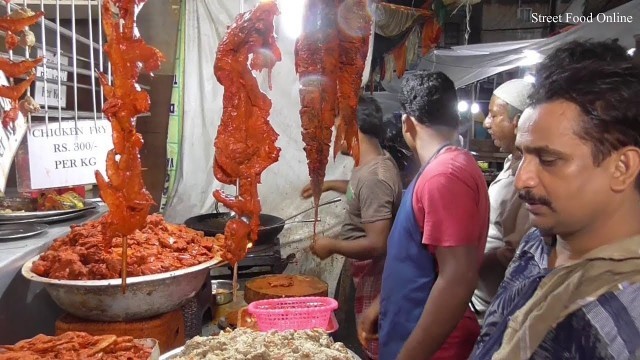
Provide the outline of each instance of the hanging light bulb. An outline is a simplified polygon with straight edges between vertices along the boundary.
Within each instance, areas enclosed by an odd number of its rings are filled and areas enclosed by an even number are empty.
[[[465,101],[460,101],[457,107],[459,112],[466,112],[469,108],[469,104]]]
[[[278,0],[278,6],[281,13],[280,18],[280,25],[284,33],[288,37],[295,39],[299,37],[302,32],[302,20],[306,1],[302,0]]]
[[[478,104],[474,102],[471,106],[471,108],[470,109],[472,114],[476,114],[477,113],[480,111],[480,108]]]

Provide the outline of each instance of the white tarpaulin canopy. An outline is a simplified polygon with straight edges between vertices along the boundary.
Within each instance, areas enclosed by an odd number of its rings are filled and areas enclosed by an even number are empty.
[[[630,23],[598,22],[596,17],[592,23],[583,23],[565,32],[549,38],[532,40],[479,44],[436,50],[420,60],[417,66],[418,70],[442,71],[452,79],[458,88],[501,72],[523,65],[532,65],[532,58],[536,53],[544,56],[553,51],[556,47],[573,40],[606,40],[616,38],[623,47],[632,49],[635,45],[633,35],[640,33],[640,0],[633,0],[606,13],[610,14],[617,13],[628,17],[632,17],[634,21]],[[397,93],[401,84],[401,79],[394,77],[391,81],[383,83],[384,88],[390,92]]]

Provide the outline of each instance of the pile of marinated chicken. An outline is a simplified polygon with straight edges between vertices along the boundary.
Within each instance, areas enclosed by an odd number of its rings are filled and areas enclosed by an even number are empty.
[[[134,360],[146,360],[150,358],[152,350],[133,338],[126,336],[120,337],[113,335],[94,336],[83,332],[67,332],[58,336],[37,335],[33,338],[21,341],[14,345],[6,346],[0,346],[0,360],[47,360],[51,359],[68,360],[80,359],[87,360],[117,360],[121,359]]]
[[[183,225],[175,225],[165,222],[160,214],[148,215],[145,227],[128,236],[127,274],[132,277],[162,273],[190,267],[221,257],[224,239],[222,235],[215,237],[204,237],[203,233],[190,229]],[[105,244],[101,220],[78,225],[72,225],[70,234],[56,240],[52,246],[33,264],[32,271],[39,276],[55,279],[76,280],[93,280],[116,279],[122,275],[122,238],[115,237]]]

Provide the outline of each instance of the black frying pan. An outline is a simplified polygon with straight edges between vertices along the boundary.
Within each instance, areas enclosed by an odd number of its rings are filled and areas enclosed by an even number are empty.
[[[218,234],[224,234],[224,229],[227,222],[232,218],[231,213],[227,212],[217,212],[215,213],[208,213],[192,217],[186,220],[184,224],[188,227],[195,230],[204,232],[205,236],[214,236]],[[258,233],[258,238],[255,243],[256,244],[274,241],[276,238],[282,231],[285,225],[284,219],[270,214],[260,214],[260,227]]]
[[[184,224],[188,227],[195,230],[204,232],[205,236],[214,236],[220,234],[224,234],[224,229],[227,223],[232,217],[231,212],[219,212],[217,201],[215,205],[216,212],[204,214],[192,217],[186,220]],[[285,219],[269,214],[260,214],[260,227],[258,233],[258,238],[254,244],[256,245],[262,243],[274,241],[283,230],[285,225],[291,219],[305,212],[312,210],[312,207]],[[341,200],[339,197],[319,204],[319,207],[339,202]],[[299,221],[301,222],[309,222],[308,221]]]

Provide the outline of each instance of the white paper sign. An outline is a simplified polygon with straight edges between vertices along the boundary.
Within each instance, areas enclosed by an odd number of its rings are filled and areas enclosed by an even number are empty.
[[[52,51],[48,51],[44,61],[49,65],[46,70],[47,87],[46,89],[47,107],[56,107],[60,104],[61,108],[66,108],[66,85],[62,84],[60,89],[58,89],[57,53]],[[45,105],[45,91],[44,82],[40,81],[37,81],[35,87],[35,99],[38,104]],[[68,77],[68,72],[64,70],[60,70],[60,81],[67,81]],[[44,67],[40,65],[37,69],[37,76],[41,78],[44,77]],[[62,56],[60,64],[67,65],[69,64],[69,58]],[[42,50],[38,48],[38,57],[43,56]]]
[[[20,113],[16,122],[7,129],[0,125],[0,191],[4,193],[9,172],[17,150],[27,130],[27,125],[25,119],[21,113]],[[5,111],[9,110],[11,106],[10,101],[4,98],[0,98],[0,106]],[[6,86],[8,83],[7,79],[4,75],[0,73],[0,85]]]
[[[31,185],[31,189],[39,189],[90,184],[95,184],[95,170],[100,170],[105,177],[106,153],[113,148],[111,135],[112,131],[110,122],[106,120],[99,120],[95,126],[93,121],[83,120],[77,122],[77,129],[73,121],[64,121],[61,127],[57,122],[48,124],[48,132],[43,123],[33,124],[28,133],[28,143]]]

